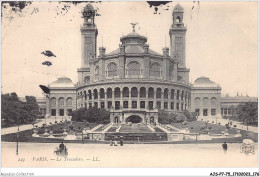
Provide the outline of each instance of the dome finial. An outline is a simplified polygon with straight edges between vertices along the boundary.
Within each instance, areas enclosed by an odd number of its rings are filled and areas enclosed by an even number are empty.
[[[129,23],[132,25],[133,31],[134,33],[135,31],[135,26],[139,23]]]

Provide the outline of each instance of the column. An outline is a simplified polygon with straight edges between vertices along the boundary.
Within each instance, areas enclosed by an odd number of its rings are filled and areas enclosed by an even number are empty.
[[[124,91],[120,90],[120,108],[121,106],[123,110],[123,92]]]
[[[149,104],[148,93],[148,91],[146,91],[146,95],[145,108],[148,108]]]
[[[98,108],[102,107],[101,106],[100,99],[100,92],[97,92],[97,96],[98,96],[97,100],[98,104]]]
[[[162,101],[161,105],[161,109],[164,109],[164,92],[161,92],[161,101]]]
[[[175,90],[174,95],[174,110],[177,111],[177,90]]]
[[[94,92],[90,93],[92,94],[92,100],[91,98],[92,107],[93,109],[94,105]]]
[[[56,100],[56,115],[59,116],[59,111],[58,98]]]
[[[86,108],[89,109],[89,94],[87,92],[86,96],[87,95]]]
[[[104,108],[107,109],[107,103],[108,105],[107,100],[107,92],[104,92],[105,95]]]
[[[114,111],[115,109],[115,102],[114,89],[112,92],[112,105]]]
[[[154,110],[157,106],[156,99],[156,89],[154,92],[154,99],[153,108]]]
[[[64,98],[64,116],[65,116],[69,115],[67,113],[67,98]]]
[[[128,105],[128,108],[131,109],[132,108],[131,95],[131,88],[129,91],[129,98],[128,103],[129,101]]]
[[[137,109],[140,109],[140,91],[138,89],[137,94]]]

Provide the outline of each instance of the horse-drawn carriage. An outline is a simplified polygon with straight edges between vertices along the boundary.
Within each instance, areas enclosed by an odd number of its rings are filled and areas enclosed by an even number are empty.
[[[56,147],[54,150],[54,154],[61,156],[67,156],[68,154],[68,150],[65,145],[64,148]]]
[[[244,153],[254,153],[255,152],[255,148],[254,141],[253,141],[250,139],[244,139],[242,144],[240,148],[241,148],[241,152]]]

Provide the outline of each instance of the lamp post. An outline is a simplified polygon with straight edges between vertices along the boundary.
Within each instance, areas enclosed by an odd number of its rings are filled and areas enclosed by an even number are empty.
[[[18,150],[19,136],[19,120],[17,116],[18,129],[17,127],[17,138],[16,151],[16,155],[18,155]]]

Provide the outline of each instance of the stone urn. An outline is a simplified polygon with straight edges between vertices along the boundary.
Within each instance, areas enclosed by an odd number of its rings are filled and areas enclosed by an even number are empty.
[[[48,129],[45,129],[45,133],[42,135],[47,136],[51,135],[48,133]]]
[[[53,131],[51,129],[49,133],[51,135],[48,137],[53,138],[54,138],[53,133]]]
[[[64,132],[63,133],[64,136],[67,136],[68,134],[66,129],[63,129]]]
[[[38,130],[39,129],[35,129],[33,130],[34,134],[33,132],[32,137],[39,137]]]

